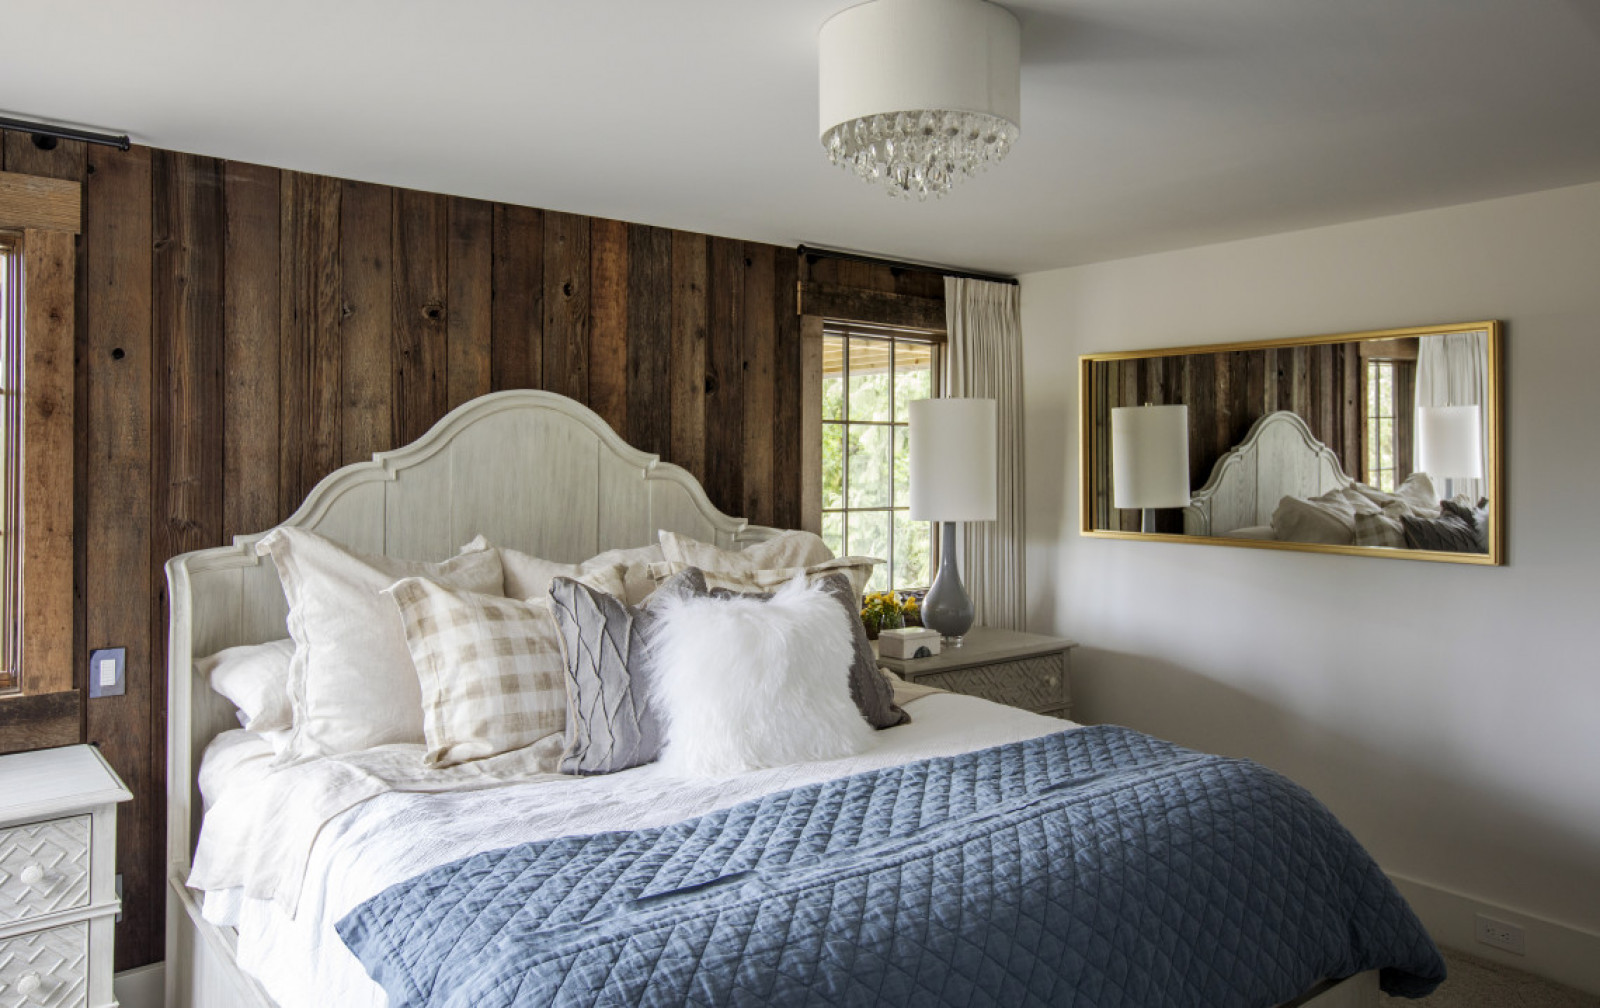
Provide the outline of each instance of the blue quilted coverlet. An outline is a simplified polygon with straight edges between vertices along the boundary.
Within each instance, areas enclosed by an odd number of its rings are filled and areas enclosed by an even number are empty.
[[[1444,979],[1444,963],[1420,923],[1370,857],[1323,806],[1294,783],[1249,761],[1204,755],[1119,727],[1098,726],[797,788],[662,828],[555,839],[472,856],[401,882],[358,907],[337,924],[341,937],[388,993],[392,1006],[982,1006],[1271,1006],[1301,994],[1319,980],[1377,968],[1388,992],[1421,997]]]

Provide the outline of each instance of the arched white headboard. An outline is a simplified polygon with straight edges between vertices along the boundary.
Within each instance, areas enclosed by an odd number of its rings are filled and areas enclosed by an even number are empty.
[[[1278,411],[1259,417],[1242,440],[1219,459],[1205,485],[1191,496],[1191,503],[1184,511],[1185,535],[1224,535],[1237,529],[1267,524],[1284,496],[1312,497],[1354,482],[1343,470],[1337,455],[1315,437],[1302,418],[1290,411]]]
[[[652,544],[662,528],[730,548],[767,538],[777,531],[720,513],[688,471],[627,445],[597,414],[571,399],[544,391],[510,390],[486,395],[454,409],[416,442],[339,469],[320,481],[285,525],[309,529],[359,552],[412,559],[443,560],[474,536],[552,560],[575,563],[608,549]],[[221,731],[238,727],[230,704],[192,673],[194,660],[227,647],[286,638],[286,601],[274,566],[254,552],[263,532],[237,537],[232,545],[182,554],[166,563],[169,587],[168,838],[171,870],[186,876],[199,807],[194,772],[206,745]]]

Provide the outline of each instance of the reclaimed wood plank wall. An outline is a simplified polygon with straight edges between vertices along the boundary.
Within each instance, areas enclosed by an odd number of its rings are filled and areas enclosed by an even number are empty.
[[[1095,379],[1110,407],[1182,403],[1188,405],[1191,488],[1203,487],[1220,456],[1241,440],[1258,417],[1279,410],[1291,410],[1305,420],[1314,435],[1337,454],[1345,471],[1359,479],[1362,472],[1361,360],[1356,342],[1110,361],[1097,365],[1106,371]],[[1139,530],[1139,512],[1109,509],[1108,499],[1100,502],[1097,527],[1129,531]],[[1159,531],[1182,533],[1182,514],[1175,510],[1158,514]],[[1098,486],[1110,487],[1109,451],[1097,455],[1100,470]]]
[[[589,404],[633,445],[682,465],[702,481],[716,507],[756,523],[797,528],[801,519],[801,369],[796,254],[792,249],[569,214],[385,187],[141,147],[126,152],[69,142],[41,151],[23,134],[8,133],[0,144],[0,169],[82,182],[85,226],[77,246],[77,387],[74,652],[80,670],[92,647],[127,647],[127,693],[85,702],[84,738],[99,745],[136,794],[119,816],[119,871],[124,875],[125,915],[116,935],[118,970],[162,959],[166,593],[163,564],[174,553],[217,545],[281,521],[327,471],[417,438],[451,407],[492,390],[525,387],[551,389]]]

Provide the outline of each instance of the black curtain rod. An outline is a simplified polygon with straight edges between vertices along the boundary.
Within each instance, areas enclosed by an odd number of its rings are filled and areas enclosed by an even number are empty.
[[[113,147],[125,151],[131,147],[130,136],[106,134],[57,125],[0,117],[0,128],[32,133],[35,145],[43,149],[53,149],[57,138]]]
[[[945,276],[1017,285],[1019,281],[1014,277],[960,270],[934,265],[895,260],[856,253],[809,246],[802,244],[796,250],[812,264],[822,257],[846,260],[884,266],[894,269],[906,269],[940,273]]]

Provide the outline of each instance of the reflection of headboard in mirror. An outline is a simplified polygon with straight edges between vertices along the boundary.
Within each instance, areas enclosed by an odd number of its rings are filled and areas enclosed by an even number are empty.
[[[1142,538],[1486,564],[1504,563],[1504,509],[1500,324],[1490,321],[1240,343],[1085,355],[1080,362],[1083,534],[1116,538]],[[1148,512],[1114,508],[1110,418],[1112,408],[1145,405],[1183,405],[1187,408],[1190,505]],[[1284,497],[1306,500],[1341,487],[1380,502],[1403,488],[1405,509],[1394,517],[1393,536],[1289,542],[1270,528],[1273,513]],[[1430,420],[1467,406],[1476,422],[1468,455],[1424,454],[1441,441],[1423,442]],[[1400,521],[1464,522],[1474,551],[1449,552],[1414,547],[1441,540],[1436,528],[1400,528]],[[1473,470],[1421,474],[1424,459],[1475,457]],[[1441,498],[1463,506],[1440,515]]]

